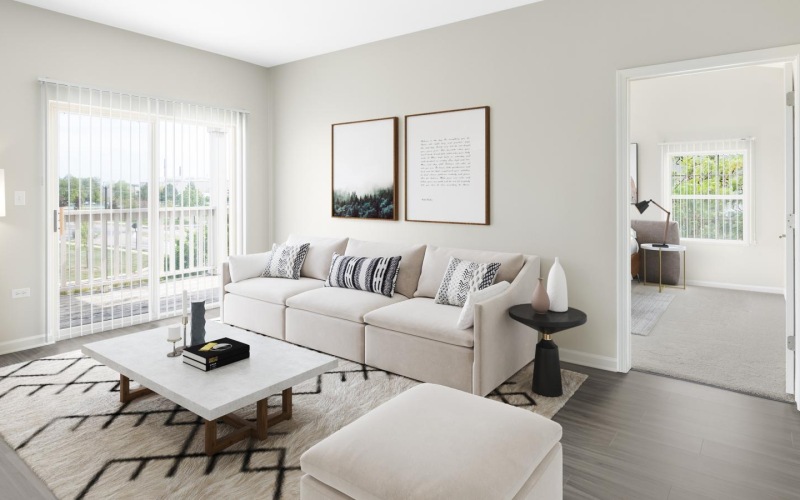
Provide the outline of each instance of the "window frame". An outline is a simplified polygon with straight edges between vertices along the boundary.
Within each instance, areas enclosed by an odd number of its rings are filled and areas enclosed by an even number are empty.
[[[742,200],[743,208],[742,240],[706,238],[696,238],[684,236],[685,231],[681,230],[681,240],[694,243],[715,244],[734,246],[749,246],[756,243],[755,235],[754,184],[753,179],[754,161],[753,148],[754,139],[716,140],[694,142],[670,143],[662,144],[662,175],[663,197],[672,214],[675,200]],[[673,195],[672,190],[672,158],[676,156],[697,156],[720,155],[725,154],[741,154],[743,158],[743,187],[741,195]]]

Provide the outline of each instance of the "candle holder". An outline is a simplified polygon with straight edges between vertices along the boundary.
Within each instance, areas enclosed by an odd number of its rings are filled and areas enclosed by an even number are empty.
[[[188,348],[187,341],[187,336],[186,338],[187,331],[188,317],[184,315],[181,319],[183,334],[183,346],[177,348],[177,352],[180,354],[184,351],[187,346]]]
[[[167,357],[174,358],[172,357],[177,357],[181,355],[183,348],[180,349],[180,351],[176,348],[176,344],[177,340],[171,340],[172,344],[173,344],[173,348],[172,352],[168,353],[167,352]]]

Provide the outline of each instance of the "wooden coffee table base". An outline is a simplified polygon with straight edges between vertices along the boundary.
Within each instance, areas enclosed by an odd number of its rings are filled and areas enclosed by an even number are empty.
[[[222,417],[221,421],[237,429],[220,438],[217,432],[217,426],[218,420],[205,420],[205,454],[211,456],[238,442],[251,437],[260,440],[266,439],[268,434],[268,428],[278,423],[292,418],[292,387],[282,391],[282,407],[281,412],[273,415],[268,415],[267,398],[260,400],[256,403],[256,422],[252,422],[232,413]],[[130,378],[120,374],[120,400],[123,404],[154,392],[144,387],[130,391]]]

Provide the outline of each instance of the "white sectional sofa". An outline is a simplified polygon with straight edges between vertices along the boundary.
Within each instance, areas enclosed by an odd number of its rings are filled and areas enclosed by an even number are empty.
[[[533,359],[537,339],[535,333],[508,317],[508,309],[513,305],[529,301],[540,272],[539,258],[535,256],[430,246],[291,235],[287,244],[311,243],[298,280],[260,277],[236,280],[232,279],[228,264],[223,264],[222,319],[224,323],[281,339],[422,381],[440,384],[483,396],[490,392]],[[466,330],[455,327],[462,308],[434,303],[434,298],[451,256],[477,262],[497,262],[501,264],[495,282],[508,281],[511,285],[501,294],[475,305],[474,326]],[[355,290],[323,286],[334,253],[363,257],[402,256],[394,297]]]

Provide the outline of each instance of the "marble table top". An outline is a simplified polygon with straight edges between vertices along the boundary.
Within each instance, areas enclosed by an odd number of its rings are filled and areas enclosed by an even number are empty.
[[[167,342],[167,326],[143,332],[83,345],[82,352],[121,374],[207,420],[216,419],[337,367],[338,359],[279,340],[263,336],[216,322],[207,322],[206,327],[206,341],[212,341],[226,336],[250,345],[250,358],[206,372],[185,364],[181,356],[173,358],[165,356],[172,348],[172,343]]]

